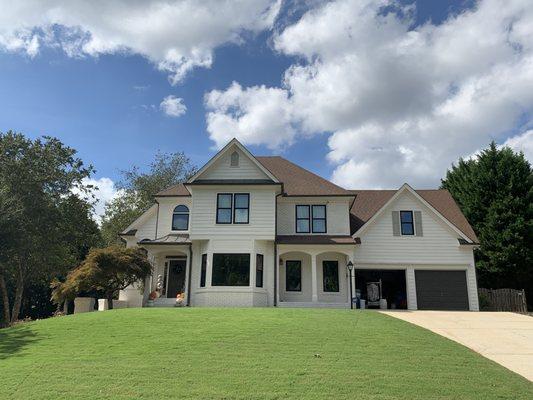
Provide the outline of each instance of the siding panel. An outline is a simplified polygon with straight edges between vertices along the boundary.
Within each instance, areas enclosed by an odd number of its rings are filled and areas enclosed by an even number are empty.
[[[278,235],[295,235],[295,207],[297,204],[304,205],[316,205],[325,204],[327,208],[327,235],[350,235],[349,218],[349,200],[340,200],[333,198],[280,198],[278,201],[278,210],[277,214],[278,220]]]
[[[193,223],[191,228],[191,239],[209,238],[211,237],[224,236],[228,238],[243,236],[260,239],[273,240],[275,233],[275,188],[261,188],[250,186],[232,185],[231,187],[223,186],[196,187],[192,188],[193,195],[192,214]],[[216,209],[217,193],[225,193],[223,192],[244,193],[250,193],[250,205],[249,224],[216,224]]]
[[[231,155],[234,150],[230,150],[218,160],[197,179],[223,179],[270,179],[252,160],[238,149],[234,149],[239,153],[239,167],[231,167]]]

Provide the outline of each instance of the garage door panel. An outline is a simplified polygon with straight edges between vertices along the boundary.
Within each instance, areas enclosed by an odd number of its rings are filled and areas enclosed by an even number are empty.
[[[468,299],[468,294],[465,271],[438,271],[416,270],[415,275],[417,299],[418,310],[469,310]]]

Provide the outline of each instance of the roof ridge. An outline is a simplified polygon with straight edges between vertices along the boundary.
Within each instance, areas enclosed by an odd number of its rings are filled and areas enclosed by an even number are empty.
[[[305,172],[306,173],[311,174],[318,178],[339,189],[346,192],[350,192],[348,190],[336,184],[312,171],[301,166],[283,157],[278,155],[279,156],[256,156],[256,159],[267,158],[277,158],[281,159],[295,167],[300,170]],[[267,166],[263,166],[268,169],[269,169]],[[281,182],[283,182],[282,180],[278,178]]]

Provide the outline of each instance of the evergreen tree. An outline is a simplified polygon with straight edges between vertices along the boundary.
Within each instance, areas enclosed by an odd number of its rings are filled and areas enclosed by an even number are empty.
[[[494,288],[509,287],[519,289],[526,288],[529,305],[533,304],[533,179],[531,166],[522,153],[516,153],[507,147],[499,149],[493,141],[488,148],[484,150],[475,158],[467,160],[462,159],[447,172],[446,178],[442,180],[442,188],[448,189],[473,227],[480,241],[480,248],[476,252],[476,264],[480,286]]]

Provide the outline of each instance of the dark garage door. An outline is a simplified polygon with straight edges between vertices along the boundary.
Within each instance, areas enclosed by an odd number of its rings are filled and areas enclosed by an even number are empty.
[[[416,270],[415,274],[418,310],[469,310],[467,288],[465,271],[434,271]]]

